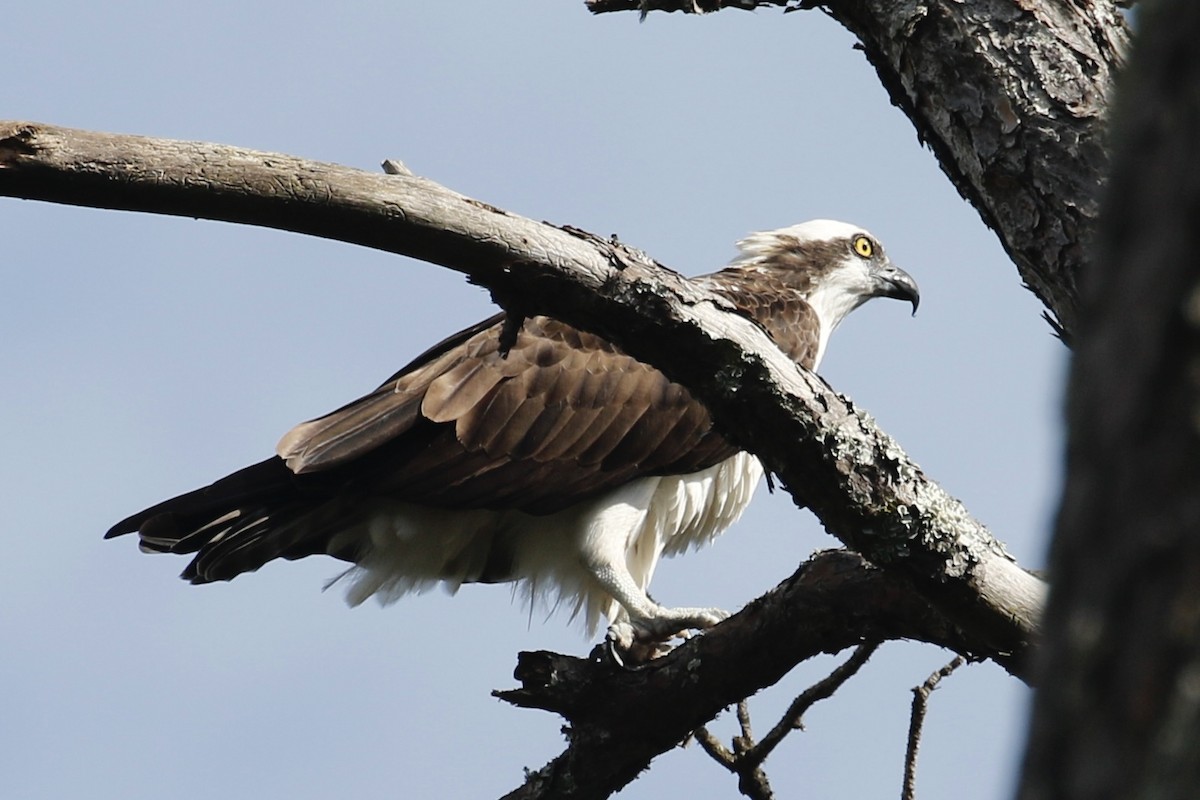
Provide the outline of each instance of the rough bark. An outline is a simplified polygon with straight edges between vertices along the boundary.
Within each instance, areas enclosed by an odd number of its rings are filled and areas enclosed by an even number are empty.
[[[859,555],[844,551],[827,551],[806,562],[792,577],[724,623],[649,664],[633,670],[615,669],[606,660],[575,658],[547,652],[523,653],[515,675],[524,687],[497,695],[513,704],[551,710],[569,721],[570,748],[531,777],[508,798],[603,798],[632,781],[656,755],[678,745],[687,735],[726,707],[777,681],[799,662],[823,652],[834,652],[870,640],[907,638],[934,643],[978,657],[983,655],[964,633],[916,597],[903,581],[867,564]]]
[[[1200,796],[1200,478],[1200,193],[1200,6],[1190,0],[1164,0],[1143,5],[1141,37],[1114,115],[1116,156],[1095,273],[1086,284],[1078,348],[1072,365],[1069,398],[1068,473],[1052,556],[1056,584],[1047,618],[1047,645],[1026,759],[1022,798],[1194,798]]]
[[[1068,341],[1074,338],[1078,301],[1078,283],[1087,268],[1098,215],[1100,193],[1108,168],[1104,134],[1108,94],[1128,43],[1128,28],[1112,0],[888,0],[861,0],[734,2],[678,0],[587,0],[593,12],[642,9],[708,11],[716,8],[787,5],[789,10],[820,6],[857,37],[891,99],[911,120],[921,141],[929,145],[947,176],[997,234],[1026,284],[1045,305],[1051,325]]]

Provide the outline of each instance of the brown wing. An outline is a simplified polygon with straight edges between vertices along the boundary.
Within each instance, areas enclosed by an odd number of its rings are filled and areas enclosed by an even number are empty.
[[[737,451],[714,432],[707,412],[687,391],[654,368],[634,360],[604,340],[543,316],[527,319],[507,357],[499,353],[499,317],[450,338],[425,354],[369,395],[326,416],[296,427],[283,438],[277,450],[293,472],[339,474],[363,490],[428,504],[455,507],[518,508],[535,513],[552,512],[639,475],[694,472],[728,457]]]
[[[447,339],[413,361],[374,392],[322,418],[298,426],[280,442],[277,456],[125,518],[109,529],[108,537],[139,531],[143,550],[197,554],[182,575],[195,583],[230,579],[278,557],[292,559],[323,552],[353,562],[360,554],[360,541],[342,534],[368,495],[380,494],[454,508],[515,508],[547,514],[642,474],[686,474],[717,463],[736,452],[712,427],[708,413],[682,388],[651,367],[635,361],[601,339],[543,317],[527,320],[510,354],[501,358],[498,349],[501,317],[496,316]],[[710,283],[761,324],[795,360],[809,366],[816,351],[816,318],[805,302],[738,286],[761,277],[741,275],[737,279]]]

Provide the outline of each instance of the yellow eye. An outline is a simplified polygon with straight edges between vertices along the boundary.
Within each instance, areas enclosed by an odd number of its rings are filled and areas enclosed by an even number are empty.
[[[852,245],[855,252],[860,256],[864,258],[869,258],[873,256],[874,252],[874,246],[871,240],[867,236],[860,235],[854,238]]]

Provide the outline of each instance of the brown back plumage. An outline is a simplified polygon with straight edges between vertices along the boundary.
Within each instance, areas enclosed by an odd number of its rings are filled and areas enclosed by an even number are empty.
[[[551,513],[640,475],[695,472],[731,456],[736,450],[714,432],[707,411],[682,387],[667,380],[661,372],[631,358],[601,338],[543,316],[526,320],[509,354],[500,356],[498,317],[472,335],[448,340],[446,348],[412,369],[404,371],[361,400],[327,416],[298,426],[283,438],[277,452],[298,475],[350,468],[368,456],[375,462],[368,482],[372,490],[429,505],[471,508],[516,508],[533,513]]]
[[[282,438],[274,458],[120,521],[107,536],[140,530],[144,549],[198,554],[183,575],[195,582],[228,579],[277,557],[294,558],[322,552],[353,561],[356,546],[336,535],[353,522],[358,500],[376,496],[456,509],[517,509],[534,514],[552,513],[643,475],[692,473],[725,460],[737,450],[713,430],[709,414],[684,388],[600,338],[544,316],[527,319],[507,356],[499,350],[501,315],[452,336],[427,351],[371,393],[323,417],[299,425]],[[780,346],[802,365],[811,366],[817,346],[818,321],[812,309],[777,276],[757,269],[731,268],[702,279],[764,327]]]

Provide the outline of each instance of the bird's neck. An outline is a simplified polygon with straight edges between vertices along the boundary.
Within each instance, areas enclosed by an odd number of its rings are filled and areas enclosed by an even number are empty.
[[[751,318],[764,328],[778,347],[793,360],[810,370],[815,369],[827,335],[822,335],[820,321],[814,310],[805,300],[802,292],[795,287],[788,285],[770,273],[759,271],[751,273],[743,270],[729,269],[703,278],[707,287],[728,300],[743,314]]]

